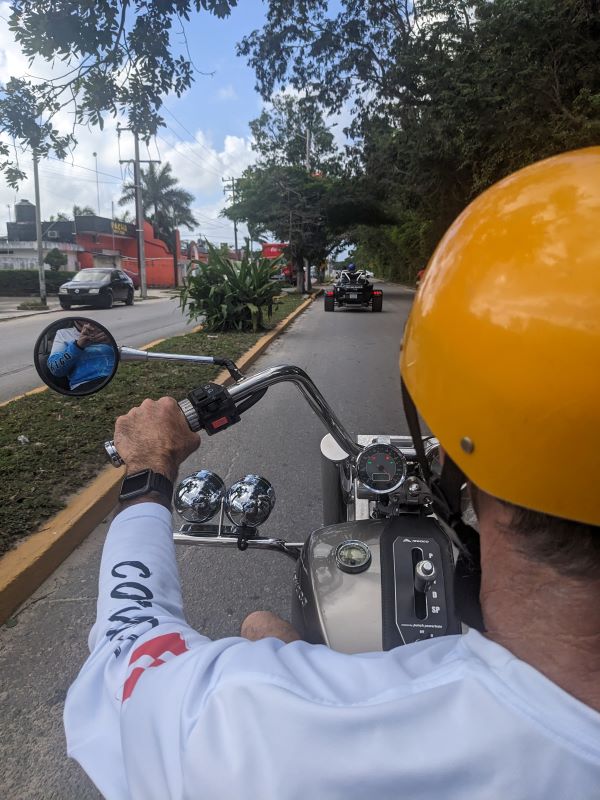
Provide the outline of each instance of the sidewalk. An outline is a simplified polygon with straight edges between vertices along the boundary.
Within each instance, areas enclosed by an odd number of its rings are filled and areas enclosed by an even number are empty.
[[[31,297],[0,297],[0,321],[4,321],[21,317],[26,317],[41,314],[49,314],[61,310],[57,296],[52,296],[47,299],[48,309],[35,311],[29,310],[21,311],[17,308],[19,304],[29,301],[34,301],[39,298]]]
[[[53,295],[47,297],[47,304],[48,308],[44,310],[18,310],[18,305],[24,302],[37,300],[38,298],[29,296],[13,297],[0,297],[0,322],[18,318],[54,313],[61,310],[58,297]],[[148,289],[149,295],[147,300],[155,300],[168,298],[172,296],[173,289]],[[135,302],[141,302],[138,292],[140,290],[136,290]],[[87,313],[88,307],[78,307]]]

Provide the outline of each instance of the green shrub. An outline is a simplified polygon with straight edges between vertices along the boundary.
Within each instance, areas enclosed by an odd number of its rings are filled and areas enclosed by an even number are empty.
[[[243,331],[251,330],[256,331],[264,327],[264,311],[271,318],[273,304],[280,293],[280,287],[270,279],[279,270],[279,261],[245,254],[241,262],[232,261],[217,249],[208,244],[208,264],[192,260],[188,266],[188,274],[180,291],[180,305],[190,321],[203,317],[205,330],[216,331],[234,330]]]
[[[6,270],[0,269],[0,296],[22,296],[37,295],[39,292],[39,276],[37,270]],[[47,294],[57,294],[59,286],[73,278],[74,272],[57,272],[46,269],[45,276],[46,290]]]
[[[51,270],[57,272],[59,271],[61,267],[65,267],[68,262],[68,256],[57,248],[54,248],[45,255],[44,263],[49,265]]]

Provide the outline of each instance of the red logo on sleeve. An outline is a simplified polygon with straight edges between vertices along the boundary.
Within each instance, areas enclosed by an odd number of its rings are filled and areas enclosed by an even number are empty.
[[[137,664],[129,674],[124,685],[122,701],[127,700],[131,695],[141,675],[147,668],[160,666],[169,660],[187,651],[189,649],[180,633],[170,633],[161,635],[149,640],[134,650],[129,661],[129,665]]]

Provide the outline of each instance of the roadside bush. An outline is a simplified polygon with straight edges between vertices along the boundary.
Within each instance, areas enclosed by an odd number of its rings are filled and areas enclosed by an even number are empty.
[[[39,292],[39,278],[37,270],[0,270],[0,296],[22,296],[37,295]],[[60,285],[72,279],[74,274],[73,272],[69,272],[46,270],[45,274],[46,290],[47,294],[57,294]]]
[[[217,249],[208,244],[208,264],[192,260],[188,266],[188,274],[180,291],[180,306],[190,322],[204,316],[204,329],[211,331],[235,330],[256,332],[265,326],[265,313],[271,318],[274,301],[280,293],[280,287],[270,279],[279,270],[279,261],[246,254],[240,262],[232,261]]]
[[[57,248],[54,248],[45,255],[44,263],[49,265],[51,270],[57,272],[59,271],[61,267],[65,267],[68,263],[68,259],[66,254]]]

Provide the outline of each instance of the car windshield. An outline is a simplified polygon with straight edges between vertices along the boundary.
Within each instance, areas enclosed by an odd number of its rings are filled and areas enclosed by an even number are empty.
[[[100,281],[104,279],[109,277],[110,273],[106,271],[100,270],[89,269],[85,269],[80,271],[74,276],[73,281],[85,282],[92,281]]]

